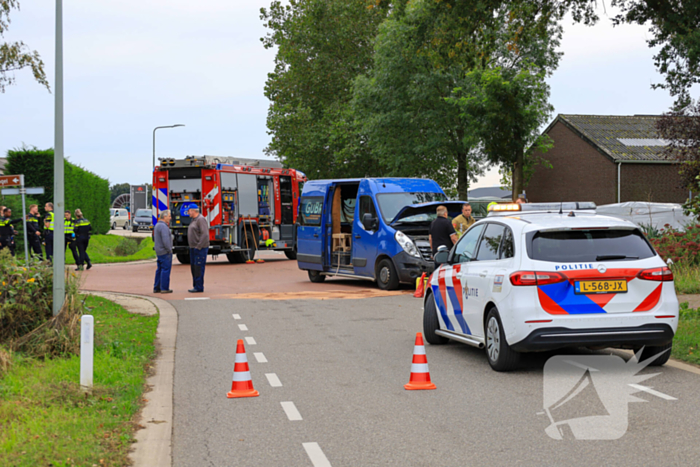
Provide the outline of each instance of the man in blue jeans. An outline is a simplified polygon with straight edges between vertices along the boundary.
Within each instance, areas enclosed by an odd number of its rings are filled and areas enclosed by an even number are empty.
[[[206,220],[200,213],[198,207],[194,207],[189,210],[189,215],[191,219],[188,229],[188,244],[189,248],[191,269],[193,280],[193,288],[187,291],[191,293],[200,293],[204,291],[204,275],[209,245],[210,247],[209,236],[209,226]]]
[[[153,235],[157,260],[157,270],[155,276],[154,288],[153,293],[170,293],[174,292],[169,288],[172,263],[173,246],[172,245],[172,235],[170,231],[169,225],[171,218],[171,213],[168,209],[159,213],[159,220],[154,229]]]

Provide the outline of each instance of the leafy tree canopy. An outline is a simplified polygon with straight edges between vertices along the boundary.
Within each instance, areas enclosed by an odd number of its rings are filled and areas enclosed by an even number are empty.
[[[49,85],[44,70],[44,64],[37,51],[31,51],[24,42],[19,41],[17,42],[0,42],[0,93],[4,93],[7,86],[14,84],[16,80],[13,72],[26,68],[30,68],[36,81],[50,90]],[[9,15],[11,10],[15,9],[19,10],[19,4],[18,0],[0,0],[0,38],[3,37],[10,23],[10,19]]]

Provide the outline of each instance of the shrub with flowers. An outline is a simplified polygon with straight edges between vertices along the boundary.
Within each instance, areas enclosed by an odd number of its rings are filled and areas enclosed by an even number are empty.
[[[666,224],[658,237],[649,239],[652,244],[661,257],[666,261],[670,258],[674,263],[678,263],[690,266],[700,264],[700,224],[691,224],[687,225],[684,231],[677,230]]]
[[[78,280],[68,273],[66,283],[66,304],[56,318],[52,313],[53,298],[53,268],[48,262],[26,264],[12,257],[6,248],[0,252],[0,344],[4,344],[11,350],[21,351],[33,356],[43,356],[54,355],[73,351],[78,340],[75,336],[75,326],[83,307],[78,298]]]

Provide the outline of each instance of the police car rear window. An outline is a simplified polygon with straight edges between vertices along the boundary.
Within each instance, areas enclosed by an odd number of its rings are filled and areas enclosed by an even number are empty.
[[[534,260],[554,262],[583,262],[606,261],[620,261],[642,259],[654,256],[655,252],[651,246],[638,230],[624,229],[593,229],[591,230],[574,230],[534,232],[529,234],[527,244],[528,256]]]

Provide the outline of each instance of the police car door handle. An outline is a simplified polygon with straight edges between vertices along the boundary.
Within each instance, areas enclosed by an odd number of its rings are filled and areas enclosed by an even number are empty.
[[[488,272],[489,271],[483,271],[478,275],[481,277],[486,277]]]
[[[459,273],[456,273],[455,277],[458,279],[460,279],[464,276],[463,275],[461,272],[457,272]]]

